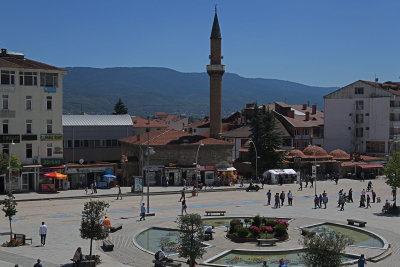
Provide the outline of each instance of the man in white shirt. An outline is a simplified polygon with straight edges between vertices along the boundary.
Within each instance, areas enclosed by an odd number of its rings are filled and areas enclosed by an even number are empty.
[[[212,240],[213,239],[213,235],[212,234],[216,232],[213,231],[214,227],[212,226],[206,226],[205,229],[205,234],[209,235],[209,240]]]
[[[42,224],[39,229],[39,234],[41,237],[41,245],[44,246],[45,244],[46,237],[47,231],[47,227],[43,221]]]

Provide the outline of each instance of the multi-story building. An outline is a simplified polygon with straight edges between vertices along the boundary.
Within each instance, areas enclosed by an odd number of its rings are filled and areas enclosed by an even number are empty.
[[[400,135],[400,101],[398,97],[400,94],[400,83],[387,82],[383,83],[365,81],[359,80],[324,96],[325,112],[325,123],[324,146],[328,151],[339,148],[349,153],[354,152],[380,155],[384,155],[390,152],[390,147],[393,141],[399,139]]]
[[[21,172],[12,172],[11,180],[8,180],[8,175],[3,174],[0,178],[0,192],[4,192],[10,188],[14,190],[37,190],[39,186],[39,168],[43,166],[51,166],[63,164],[62,133],[62,113],[63,105],[62,76],[66,74],[66,70],[28,59],[19,53],[10,53],[5,49],[1,49],[0,56],[0,67],[1,77],[0,81],[1,103],[0,117],[1,129],[0,139],[1,147],[1,152],[17,156],[22,165]]]
[[[130,114],[123,115],[63,115],[62,119],[64,138],[64,158],[67,163],[83,163],[108,162],[120,162],[121,158],[121,148],[118,139],[128,137],[133,135],[133,124]]]

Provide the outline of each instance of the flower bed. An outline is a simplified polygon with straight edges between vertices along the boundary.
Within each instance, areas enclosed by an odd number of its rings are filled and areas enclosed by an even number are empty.
[[[277,220],[268,220],[257,215],[247,222],[245,227],[243,227],[243,223],[239,220],[232,220],[230,223],[230,227],[227,236],[230,239],[235,242],[255,242],[259,239],[277,238],[282,241],[288,238],[287,228],[288,230],[289,223],[286,221],[275,219]],[[249,224],[249,227],[246,225]]]
[[[3,247],[17,247],[22,245],[21,242],[13,238],[12,237],[11,241],[3,243],[2,246]]]

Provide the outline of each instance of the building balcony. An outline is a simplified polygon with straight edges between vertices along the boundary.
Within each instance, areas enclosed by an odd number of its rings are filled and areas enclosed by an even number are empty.
[[[225,65],[218,64],[216,65],[207,65],[207,72],[225,72]]]
[[[395,120],[391,120],[390,123],[390,127],[399,128],[400,126],[400,120],[394,121]]]
[[[16,111],[14,110],[2,109],[4,110],[0,110],[0,117],[3,118],[15,118],[16,114]]]
[[[390,113],[400,113],[400,106],[393,106],[395,107],[390,107]]]
[[[0,85],[0,92],[9,92],[14,93],[15,91],[15,86],[13,85]]]

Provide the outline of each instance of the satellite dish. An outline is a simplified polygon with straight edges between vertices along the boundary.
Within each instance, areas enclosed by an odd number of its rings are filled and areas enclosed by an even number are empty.
[[[82,157],[80,160],[79,158],[79,163],[82,165],[84,163],[84,159]]]

